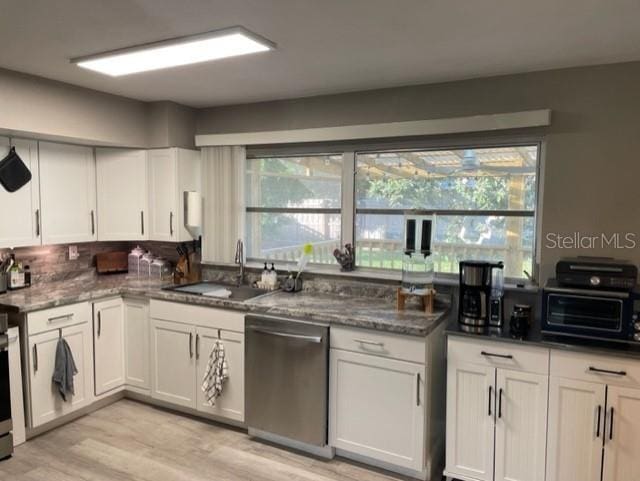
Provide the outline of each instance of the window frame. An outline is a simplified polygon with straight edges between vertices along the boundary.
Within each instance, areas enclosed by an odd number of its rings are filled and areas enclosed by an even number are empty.
[[[310,208],[300,207],[260,207],[247,205],[246,199],[243,200],[245,218],[244,222],[247,223],[246,214],[255,213],[294,214],[327,214],[340,216],[341,228],[341,235],[338,241],[341,246],[343,243],[342,238],[344,217],[342,211],[342,205],[344,197],[344,159],[343,152],[328,153],[326,152],[315,152],[311,153],[307,152],[279,154],[275,153],[268,155],[253,155],[247,152],[246,156],[246,160],[265,159],[278,159],[317,156],[341,156],[343,164],[342,166],[340,188],[341,193],[340,206],[335,208],[331,207]],[[263,263],[268,262],[275,262],[271,259],[256,257],[247,257],[247,261]],[[290,266],[294,265],[294,262],[283,260],[278,260],[278,263]],[[328,264],[314,263],[308,263],[314,266],[325,266]],[[247,162],[245,162],[245,183],[247,176]],[[244,241],[245,245],[249,242],[245,237]],[[246,232],[246,224],[244,230]]]
[[[533,218],[534,228],[531,280],[524,277],[506,278],[506,282],[515,284],[528,283],[535,283],[539,277],[540,241],[544,172],[546,145],[545,137],[536,129],[530,129],[534,132],[517,135],[500,134],[485,132],[461,136],[451,135],[442,137],[426,138],[383,139],[363,141],[354,140],[331,143],[321,143],[251,146],[247,151],[247,159],[296,157],[312,155],[343,155],[343,166],[341,192],[341,207],[337,209],[317,209],[319,213],[339,213],[341,217],[341,246],[350,243],[356,248],[356,214],[423,215],[474,215],[479,216],[494,215],[513,217]],[[356,191],[357,155],[369,153],[456,150],[488,148],[537,146],[535,206],[533,210],[475,210],[427,209],[369,209],[356,207]],[[400,275],[400,270],[357,266],[356,271],[363,275],[379,276]],[[292,209],[246,207],[246,212],[286,211],[290,213]],[[457,279],[457,274],[436,272],[437,279],[453,281]],[[326,269],[327,264],[309,264],[308,270],[321,272]],[[249,258],[249,261],[264,263],[267,259]],[[295,263],[278,261],[282,264],[291,265]],[[302,209],[307,214],[314,209]]]

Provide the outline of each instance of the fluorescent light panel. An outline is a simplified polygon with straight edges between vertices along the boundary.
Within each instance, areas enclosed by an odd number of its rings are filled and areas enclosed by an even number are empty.
[[[267,40],[238,27],[236,28],[165,41],[70,60],[81,67],[116,77],[136,73],[202,62],[272,50],[276,46]]]

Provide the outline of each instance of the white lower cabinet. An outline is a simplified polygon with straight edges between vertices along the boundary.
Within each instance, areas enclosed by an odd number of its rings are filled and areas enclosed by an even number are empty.
[[[152,397],[165,402],[235,421],[244,422],[244,314],[226,310],[152,300],[150,304],[151,333]],[[206,402],[201,388],[204,375],[210,355],[217,341],[223,342],[228,368],[228,377],[223,386],[223,391],[213,407]]]
[[[548,376],[539,374],[501,369],[497,369],[496,391],[497,401],[495,445],[495,481],[543,481],[545,477],[546,433],[548,389]]]
[[[330,388],[330,442],[333,447],[378,460],[417,471],[422,471],[424,462],[425,416],[423,386],[425,371],[425,365],[377,356],[331,349]]]
[[[640,360],[558,351],[551,352],[551,373],[549,407],[547,481],[627,481],[636,480],[640,471],[640,414]]]
[[[602,384],[554,377],[550,378],[550,388],[548,430],[548,450],[547,481],[600,481],[603,443],[603,425],[606,396],[606,386]]]
[[[218,416],[243,422],[244,416],[244,334],[218,329],[204,328],[198,326],[196,336],[196,347],[197,367],[196,372],[197,410]],[[223,392],[212,407],[206,400],[201,387],[211,353],[214,348],[216,341],[221,341],[224,347],[228,368],[228,378],[225,382]]]
[[[122,387],[125,382],[124,353],[124,318],[123,303],[121,298],[108,300],[94,303],[93,308],[94,312],[93,329],[95,376],[95,395],[98,396]]]
[[[549,350],[491,342],[485,344],[474,340],[453,338],[448,341],[447,398],[446,475],[452,478],[485,481],[544,481],[546,458],[546,435],[548,391]]]
[[[176,405],[196,409],[196,395],[195,368],[196,364],[194,343],[195,337],[195,327],[191,325],[155,319],[151,319],[151,344],[153,363],[152,388],[152,397]]]
[[[28,342],[29,355],[28,368],[31,427],[37,427],[93,403],[93,347],[89,308],[86,303],[74,312],[67,314],[58,314],[62,307],[36,313],[38,319],[33,320],[33,326],[38,332],[29,333]],[[74,394],[69,396],[63,401],[52,381],[55,365],[56,351],[60,336],[66,340],[71,350],[78,372],[74,377]]]
[[[125,381],[125,384],[129,387],[138,389],[145,393],[150,393],[151,386],[150,371],[150,334],[149,311],[149,302],[143,299],[130,299],[126,298],[123,300],[124,318]]]
[[[640,389],[633,389],[614,386],[607,386],[607,420],[605,440],[605,451],[603,471],[603,481],[613,481],[638,479],[640,468]]]
[[[447,384],[447,437],[446,464],[448,473],[465,476],[484,481],[493,480],[494,455],[495,377],[495,368],[471,363],[459,363],[454,365],[450,363],[448,367]]]
[[[25,442],[26,438],[26,432],[23,391],[22,372],[22,368],[20,352],[20,339],[18,327],[10,327],[7,333],[8,342],[9,379],[10,383],[11,414],[13,426],[13,445],[17,446]]]

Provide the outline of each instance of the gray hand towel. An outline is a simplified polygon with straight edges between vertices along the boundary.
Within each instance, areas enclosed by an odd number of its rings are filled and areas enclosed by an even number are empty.
[[[66,403],[68,394],[74,395],[74,375],[78,373],[71,349],[65,339],[61,337],[58,342],[56,350],[55,365],[52,381],[57,386],[58,392],[63,400]]]

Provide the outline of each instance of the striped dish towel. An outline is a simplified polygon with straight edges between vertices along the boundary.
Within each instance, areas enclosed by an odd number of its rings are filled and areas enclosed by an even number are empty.
[[[208,362],[202,382],[201,388],[209,405],[214,406],[217,398],[222,394],[224,381],[228,378],[228,366],[225,354],[224,344],[219,340],[217,340],[210,354]]]

